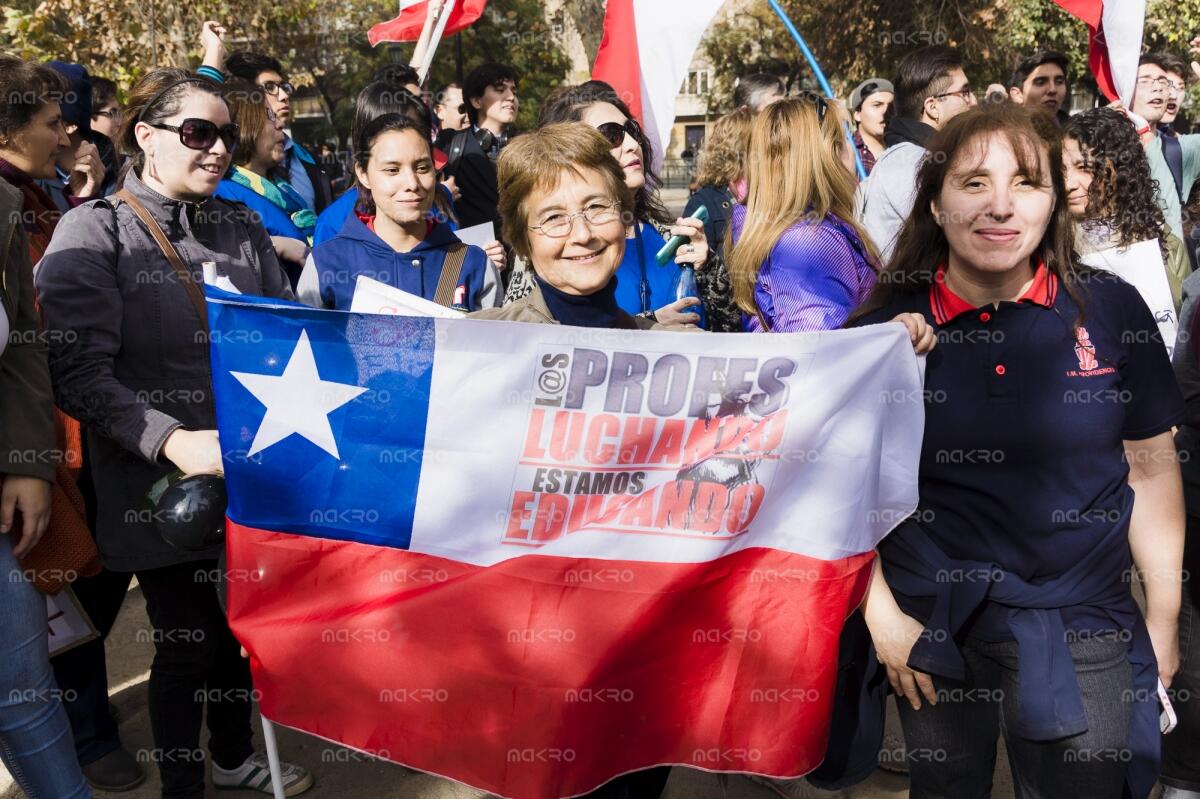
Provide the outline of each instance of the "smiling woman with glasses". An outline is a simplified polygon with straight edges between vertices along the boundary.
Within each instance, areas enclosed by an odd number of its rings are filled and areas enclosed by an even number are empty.
[[[290,299],[292,294],[267,232],[247,208],[212,197],[238,146],[239,130],[218,87],[207,79],[179,69],[152,70],[133,87],[118,144],[132,160],[121,192],[80,206],[65,215],[38,267],[36,283],[50,346],[51,373],[57,405],[84,425],[97,502],[95,530],[104,565],[111,571],[137,574],[155,635],[156,655],[150,673],[149,709],[164,796],[202,797],[206,779],[204,758],[195,758],[203,716],[207,714],[213,782],[220,786],[247,784],[260,767],[251,742],[251,677],[218,603],[216,584],[202,576],[218,568],[219,546],[197,551],[176,549],[159,535],[152,514],[135,514],[154,484],[171,474],[222,473],[222,456],[215,429],[203,284],[207,282],[247,294]],[[287,767],[284,778],[297,793],[312,777],[301,768]]]
[[[626,210],[636,205],[623,168],[612,155],[610,142],[593,127],[582,123],[565,123],[546,126],[515,139],[502,153],[497,166],[504,237],[532,271],[529,293],[497,309],[480,311],[472,317],[605,328],[648,329],[661,326],[649,319],[630,315],[618,305],[616,274],[626,252]]]
[[[659,193],[660,182],[652,163],[654,156],[647,134],[612,87],[598,80],[556,89],[544,102],[538,124],[539,128],[563,122],[583,122],[599,132],[614,159],[621,165],[627,187],[633,192],[633,203],[624,206],[627,244],[618,272],[616,299],[624,311],[664,323],[696,323],[700,317],[693,311],[702,301],[710,330],[725,332],[740,329],[740,316],[732,304],[727,273],[718,251],[707,240],[702,222],[694,218],[676,219],[664,208]],[[505,301],[515,302],[530,288],[530,274],[516,263]],[[676,297],[676,286],[684,266],[695,268],[699,297]],[[660,265],[655,256],[668,240],[677,235],[687,240],[676,252],[674,260]]]

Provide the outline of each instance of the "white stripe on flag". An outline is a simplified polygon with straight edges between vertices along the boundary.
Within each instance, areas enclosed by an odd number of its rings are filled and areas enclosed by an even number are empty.
[[[656,168],[661,164],[670,136],[675,117],[675,101],[694,55],[708,26],[722,5],[724,0],[635,0],[634,4],[641,74],[642,106],[645,126],[654,149],[653,162]]]
[[[1128,109],[1132,104],[1142,44],[1146,4],[1145,0],[1108,0],[1103,4],[1102,19],[1102,28],[1114,84],[1123,105]]]

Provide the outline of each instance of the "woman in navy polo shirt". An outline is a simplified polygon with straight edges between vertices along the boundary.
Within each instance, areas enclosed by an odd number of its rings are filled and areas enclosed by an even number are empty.
[[[300,299],[311,306],[342,310],[350,309],[358,277],[363,275],[409,293],[468,313],[498,306],[503,295],[498,270],[481,248],[462,244],[447,227],[431,217],[437,182],[428,130],[402,113],[385,114],[364,128],[354,143],[355,167],[360,193],[358,208],[338,235],[313,249],[296,288]]]
[[[1171,429],[1182,417],[1182,401],[1153,317],[1134,288],[1114,277],[1082,267],[1073,250],[1074,229],[1066,201],[1058,133],[1016,106],[973,109],[955,118],[931,140],[912,213],[899,238],[894,258],[856,319],[860,323],[884,321],[906,311],[922,314],[937,330],[939,342],[927,359],[925,401],[928,409],[920,469],[920,507],[879,545],[880,560],[863,609],[880,660],[898,696],[911,774],[911,797],[989,795],[998,735],[1004,734],[1018,796],[1146,797],[1157,778],[1159,755],[1157,677],[1169,684],[1179,662],[1177,631],[1183,534],[1182,492]],[[1129,574],[1135,563],[1145,581],[1146,619],[1131,594]]]

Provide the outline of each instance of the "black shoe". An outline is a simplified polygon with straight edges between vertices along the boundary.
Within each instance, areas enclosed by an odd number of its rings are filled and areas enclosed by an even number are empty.
[[[83,774],[90,787],[97,790],[116,792],[128,791],[140,785],[145,779],[145,774],[141,766],[131,754],[123,748],[119,748],[92,763],[82,767]]]

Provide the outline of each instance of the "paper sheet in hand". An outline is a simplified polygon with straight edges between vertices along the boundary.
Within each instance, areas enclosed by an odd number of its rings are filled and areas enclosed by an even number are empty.
[[[1087,265],[1116,274],[1136,288],[1154,315],[1168,353],[1172,353],[1176,341],[1178,322],[1158,240],[1154,239],[1137,243],[1125,248],[1109,248],[1084,255],[1081,259]]]
[[[487,244],[497,240],[493,222],[487,222],[465,228],[461,228],[455,231],[455,235],[464,243],[476,246],[484,249]]]
[[[445,318],[460,318],[464,316],[462,312],[450,309],[371,278],[362,275],[358,276],[350,310],[356,313],[362,313]]]

